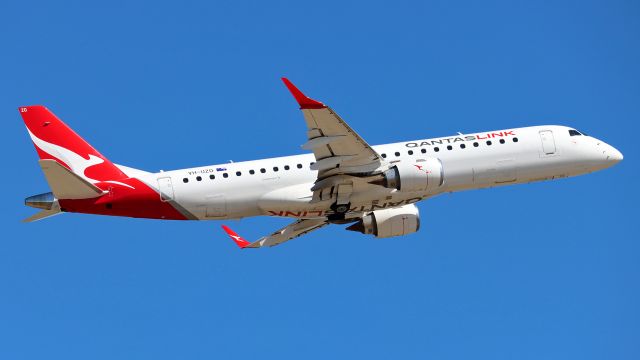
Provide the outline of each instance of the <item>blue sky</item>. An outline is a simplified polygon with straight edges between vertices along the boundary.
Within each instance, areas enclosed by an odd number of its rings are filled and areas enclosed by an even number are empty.
[[[638,134],[640,115],[640,7],[635,1],[556,1],[292,2],[190,1],[36,2],[4,2],[0,12],[0,113],[6,126],[0,146],[4,157],[0,268],[0,359],[248,358],[323,359],[330,357],[432,359],[640,359],[640,245],[638,241]],[[221,231],[219,222],[168,222],[67,214],[31,225],[19,222],[35,211],[22,205],[25,196],[48,191],[16,107],[44,103],[112,161],[152,171],[300,153],[306,130],[297,107],[280,80],[287,75],[309,95],[329,104],[372,144],[540,124],[572,125],[621,149],[626,159],[612,169],[572,179],[440,196],[420,205],[423,226],[419,234],[381,241],[331,226],[275,249],[239,251]],[[257,218],[227,223],[252,240],[289,222],[283,219]]]

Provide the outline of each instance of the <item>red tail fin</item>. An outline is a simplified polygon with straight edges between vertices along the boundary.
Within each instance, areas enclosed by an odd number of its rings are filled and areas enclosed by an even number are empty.
[[[77,134],[44,106],[36,105],[32,106],[20,107],[19,109],[40,158],[54,160],[65,166],[75,173],[93,182],[122,179],[127,177],[124,173]]]

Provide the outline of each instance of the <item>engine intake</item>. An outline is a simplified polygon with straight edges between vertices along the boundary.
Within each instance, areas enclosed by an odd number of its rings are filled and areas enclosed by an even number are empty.
[[[346,228],[347,230],[359,232],[365,234],[371,234],[379,238],[385,238],[405,235],[419,231],[420,224],[418,208],[413,204],[408,204],[400,207],[373,211],[363,217],[357,222]]]

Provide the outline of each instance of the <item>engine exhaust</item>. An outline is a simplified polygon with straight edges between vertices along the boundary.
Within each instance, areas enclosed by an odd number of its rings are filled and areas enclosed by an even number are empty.
[[[25,205],[30,207],[47,210],[51,210],[57,202],[57,200],[51,191],[47,193],[40,194],[32,196],[25,199]]]

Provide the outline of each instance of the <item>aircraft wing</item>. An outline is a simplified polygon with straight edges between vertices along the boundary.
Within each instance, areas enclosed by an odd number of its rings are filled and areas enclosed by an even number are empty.
[[[251,248],[270,247],[275,246],[295,238],[322,227],[328,224],[327,219],[301,219],[267,236],[261,238],[256,241],[252,242],[247,241],[235,232],[226,226],[222,225],[223,229],[240,248]]]
[[[311,167],[312,170],[319,170],[318,178],[322,179],[332,175],[369,172],[375,170],[381,165],[382,159],[378,153],[345,122],[342,118],[326,105],[318,101],[309,98],[305,95],[286,78],[281,79],[297,101],[303,113],[307,127],[307,141],[301,148],[313,151],[316,161]]]

